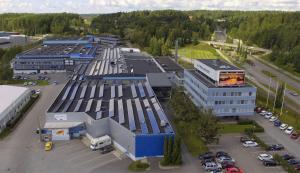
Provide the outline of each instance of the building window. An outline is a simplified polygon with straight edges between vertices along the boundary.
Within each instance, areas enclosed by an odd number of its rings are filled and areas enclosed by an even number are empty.
[[[234,96],[234,92],[231,92],[231,96]]]
[[[230,100],[230,104],[233,104],[233,100]]]
[[[223,92],[223,96],[226,96],[226,92]]]
[[[249,96],[252,96],[252,92],[249,92]]]
[[[241,96],[243,94],[240,92],[238,92],[238,96]]]
[[[215,105],[218,105],[218,101],[215,101]]]
[[[241,104],[245,104],[244,100],[241,100]]]

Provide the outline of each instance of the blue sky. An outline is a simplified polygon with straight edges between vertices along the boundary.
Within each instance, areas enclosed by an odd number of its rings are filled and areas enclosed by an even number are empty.
[[[0,13],[9,12],[23,12],[46,13],[63,12],[86,13],[106,13],[122,11],[145,10],[171,9],[184,10],[206,9],[215,10],[213,9],[234,10],[281,10],[296,11],[300,10],[300,0],[0,0]]]

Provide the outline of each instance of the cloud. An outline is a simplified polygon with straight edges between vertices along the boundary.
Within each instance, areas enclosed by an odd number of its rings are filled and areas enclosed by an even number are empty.
[[[300,10],[300,0],[63,0],[65,1],[59,0],[0,0],[0,12],[33,12],[37,13],[54,12],[63,12],[86,13],[106,13],[122,11],[147,10],[173,9],[180,10],[189,10],[206,9],[211,10],[215,9],[228,10],[281,10],[296,11]]]

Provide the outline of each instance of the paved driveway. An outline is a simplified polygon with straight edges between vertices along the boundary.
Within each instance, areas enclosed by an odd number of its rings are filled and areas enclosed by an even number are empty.
[[[220,143],[219,145],[210,147],[211,150],[215,152],[220,151],[224,151],[229,153],[236,161],[237,166],[241,168],[247,173],[281,173],[285,172],[280,166],[274,167],[264,167],[261,162],[257,159],[258,154],[266,152],[264,151],[258,147],[254,148],[244,148],[241,144],[239,140],[240,140],[241,135],[237,134],[226,134],[228,135],[223,135],[220,139]]]
[[[284,134],[280,129],[274,126],[273,125],[273,124],[261,116],[257,115],[255,116],[253,116],[252,119],[253,119],[263,127],[264,127],[265,131],[266,135],[267,134],[272,138],[278,143],[284,145],[284,146],[287,151],[300,159],[300,144],[299,139],[295,141],[295,140],[290,139],[289,135]]]

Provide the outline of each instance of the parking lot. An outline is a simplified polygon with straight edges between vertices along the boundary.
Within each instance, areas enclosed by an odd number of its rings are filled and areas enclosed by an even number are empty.
[[[247,173],[281,173],[285,172],[280,166],[272,167],[266,167],[258,160],[257,155],[263,153],[267,153],[258,147],[252,148],[245,148],[241,145],[240,140],[241,135],[237,134],[228,134],[226,135],[222,135],[221,139],[220,137],[219,145],[212,146],[210,147],[211,151],[215,152],[220,151],[224,151],[228,153],[235,159],[236,163],[236,165],[242,169]]]

